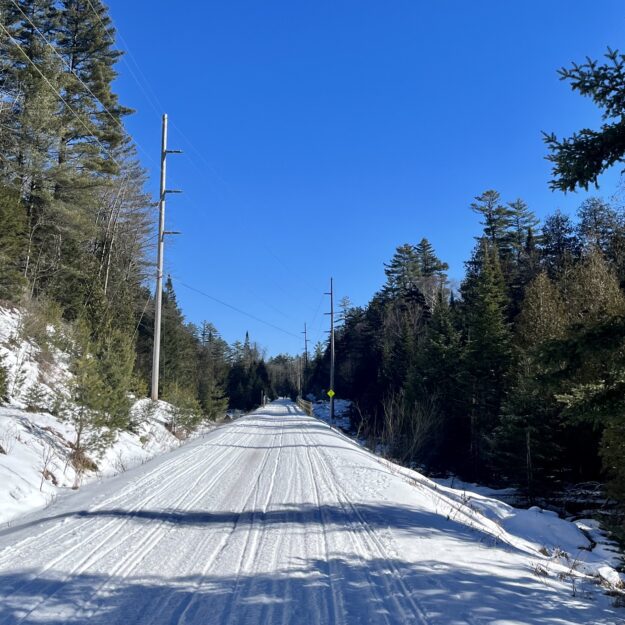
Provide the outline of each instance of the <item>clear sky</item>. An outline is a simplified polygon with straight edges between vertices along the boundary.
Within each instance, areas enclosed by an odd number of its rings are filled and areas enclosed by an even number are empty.
[[[183,189],[185,194],[168,198],[167,228],[184,234],[167,240],[166,271],[171,272],[180,303],[189,321],[211,320],[229,342],[243,337],[246,330],[272,354],[301,352],[303,341],[298,338],[307,321],[312,342],[325,338],[328,280],[334,275],[337,299],[347,294],[356,305],[364,305],[384,281],[383,266],[398,245],[427,237],[450,266],[450,277],[459,280],[479,229],[478,220],[468,207],[474,196],[489,188],[497,189],[508,202],[522,196],[541,217],[558,207],[572,213],[587,194],[561,194],[548,190],[550,170],[540,130],[566,135],[584,126],[597,127],[601,120],[595,107],[557,79],[556,68],[603,54],[607,46],[624,47],[625,6],[620,1],[538,0],[331,0],[214,1],[109,0],[111,15],[120,33],[119,48],[131,51],[120,64],[116,88],[123,104],[137,109],[126,125],[139,144],[141,160],[150,173],[150,190],[157,192],[161,113],[168,112],[170,122],[169,146],[186,152],[168,159],[168,187]],[[620,173],[613,170],[600,179],[600,194],[609,198],[618,188]],[[273,329],[195,292],[184,283],[287,331]]]

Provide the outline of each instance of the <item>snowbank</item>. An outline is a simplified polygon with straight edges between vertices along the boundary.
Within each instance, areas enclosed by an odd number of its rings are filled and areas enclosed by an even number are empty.
[[[44,360],[40,347],[24,335],[23,325],[24,319],[23,313],[13,308],[0,307],[0,356],[8,374],[9,405],[0,407],[0,523],[6,523],[28,512],[45,506],[61,494],[82,484],[120,473],[180,445],[181,441],[165,428],[170,416],[171,406],[165,402],[152,403],[148,398],[137,401],[130,412],[136,425],[133,432],[124,431],[117,434],[115,442],[100,455],[91,457],[97,468],[78,476],[70,460],[72,444],[76,439],[76,431],[72,425],[49,413],[57,393],[64,393],[70,376],[68,355],[57,349],[49,348]],[[32,408],[34,397],[39,408]]]
[[[335,398],[334,405],[335,418],[332,425],[341,428],[342,430],[349,431],[351,424],[349,416],[352,404],[350,400]],[[313,411],[315,417],[330,424],[330,402],[326,400],[313,401]]]
[[[551,576],[561,579],[575,580],[592,578],[613,591],[625,591],[625,574],[616,571],[623,568],[623,557],[617,546],[600,527],[598,521],[591,519],[571,521],[560,518],[557,513],[534,506],[528,509],[515,508],[504,500],[514,499],[514,489],[493,489],[474,484],[465,483],[457,479],[430,479],[420,473],[378,457],[379,462],[417,488],[432,502],[438,514],[444,514],[448,519],[460,522],[485,534],[495,544],[503,544],[536,557],[536,569],[540,575],[547,577]],[[335,403],[335,426],[349,432],[349,419],[350,401],[338,399]],[[329,402],[314,402],[314,416],[329,424]],[[342,433],[343,437],[355,444],[363,444]]]

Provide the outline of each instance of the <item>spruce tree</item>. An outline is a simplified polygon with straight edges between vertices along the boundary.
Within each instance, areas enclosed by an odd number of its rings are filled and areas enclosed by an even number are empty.
[[[546,370],[541,357],[541,350],[546,343],[563,336],[566,332],[568,321],[565,304],[557,287],[544,272],[535,277],[527,289],[514,335],[514,363],[511,374],[511,388],[502,406],[500,423],[495,432],[494,441],[495,465],[499,467],[500,473],[522,488],[531,503],[536,495],[553,486],[556,473],[563,460],[561,453],[562,422],[560,417],[561,409],[544,377]]]
[[[542,251],[543,265],[551,279],[558,279],[567,268],[571,266],[580,253],[580,244],[575,232],[575,229],[570,217],[557,210],[545,220],[542,230]]]
[[[463,303],[467,341],[463,363],[463,369],[467,391],[470,437],[469,446],[470,470],[474,477],[486,476],[489,460],[489,437],[496,425],[506,386],[506,378],[511,360],[511,334],[506,318],[507,299],[505,286],[496,247],[484,237],[476,251],[471,272],[462,286]]]
[[[544,138],[550,152],[548,159],[553,163],[551,188],[563,191],[573,191],[579,187],[587,189],[591,183],[597,186],[598,176],[615,163],[622,162],[625,151],[625,124],[623,116],[625,112],[624,96],[625,74],[625,57],[616,50],[608,49],[603,63],[589,58],[582,64],[575,63],[571,68],[560,68],[559,73],[561,79],[569,82],[572,89],[580,94],[591,98],[602,111],[603,125],[599,131],[585,128],[568,138],[558,139],[555,134],[545,134]]]

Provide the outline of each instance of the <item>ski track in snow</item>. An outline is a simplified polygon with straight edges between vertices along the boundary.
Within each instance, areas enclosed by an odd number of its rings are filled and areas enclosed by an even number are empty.
[[[317,625],[402,624],[429,625],[560,625],[590,623],[609,625],[624,623],[622,610],[612,608],[608,598],[595,591],[581,588],[572,596],[571,585],[555,576],[543,580],[531,572],[540,555],[529,553],[522,540],[484,541],[501,529],[428,486],[427,481],[414,483],[322,422],[305,415],[290,401],[278,401],[175,451],[100,484],[94,484],[21,521],[20,525],[0,532],[0,625],[81,623],[190,625],[303,624]]]

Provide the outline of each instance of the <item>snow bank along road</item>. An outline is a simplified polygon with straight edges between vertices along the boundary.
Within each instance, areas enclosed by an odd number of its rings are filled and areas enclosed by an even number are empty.
[[[448,489],[437,488],[425,478],[376,458],[321,422],[303,414],[294,404],[281,400],[143,466],[59,500],[54,506],[0,533],[0,623],[214,624],[350,624],[367,623],[435,625],[621,623],[622,610],[613,608],[607,597],[578,585],[573,597],[571,580],[536,573],[541,556],[528,541],[507,533]]]

